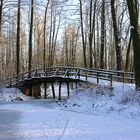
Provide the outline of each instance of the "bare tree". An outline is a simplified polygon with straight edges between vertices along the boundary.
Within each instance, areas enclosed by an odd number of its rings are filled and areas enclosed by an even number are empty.
[[[43,56],[44,66],[44,70],[46,67],[46,27],[47,13],[50,0],[48,0],[46,6],[45,10],[44,23],[44,49]]]
[[[117,23],[116,14],[115,7],[114,3],[115,5],[115,0],[111,0],[111,8],[112,18],[114,33],[115,44],[116,54],[116,58],[117,66],[117,70],[122,70],[122,62],[121,64],[122,60],[121,51],[120,40],[118,32],[119,34],[118,30]]]
[[[1,43],[2,30],[2,22],[3,10],[3,0],[1,0],[0,5],[0,41]]]
[[[139,21],[138,23],[139,19],[138,5],[138,1],[136,0],[127,0],[128,9],[130,17],[131,30],[132,34],[133,43],[134,57],[135,74],[135,78],[136,90],[140,90],[140,60],[139,62],[140,58],[140,40],[139,25]]]
[[[29,57],[28,55],[29,59],[28,66],[28,71],[30,72],[32,68],[32,38],[33,34],[32,36],[33,32],[33,19],[34,15],[33,17],[34,13],[34,0],[31,0],[31,13],[30,22],[30,26],[29,39],[29,53],[28,51]]]
[[[105,59],[104,61],[105,55],[104,51],[105,53],[105,0],[102,0],[102,4],[101,17],[101,43],[100,56],[100,68],[103,69],[104,67],[104,63]]]
[[[79,0],[80,4],[80,18],[81,22],[80,20],[81,28],[82,40],[83,52],[84,66],[87,67],[86,53],[86,46],[84,34],[83,20],[83,11],[82,4],[82,0]]]
[[[16,48],[16,75],[19,75],[20,69],[20,10],[21,0],[18,0],[18,5],[17,18],[17,35]]]

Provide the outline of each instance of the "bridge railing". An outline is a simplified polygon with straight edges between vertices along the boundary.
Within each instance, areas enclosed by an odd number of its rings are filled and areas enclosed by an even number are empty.
[[[44,69],[39,69],[33,70],[29,72],[26,72],[14,77],[6,79],[0,82],[4,85],[7,86],[11,86],[13,85],[22,83],[25,80],[38,77],[38,78],[45,77],[59,76],[68,77],[83,79],[83,80],[88,81],[90,77],[90,80],[92,80],[92,78],[95,78],[97,83],[99,83],[100,80],[105,80],[110,81],[110,85],[112,86],[112,82],[114,81],[118,81],[123,82],[133,83],[135,79],[134,78],[134,73],[130,72],[115,71],[111,70],[97,69],[90,69],[77,67],[59,66],[54,66]]]

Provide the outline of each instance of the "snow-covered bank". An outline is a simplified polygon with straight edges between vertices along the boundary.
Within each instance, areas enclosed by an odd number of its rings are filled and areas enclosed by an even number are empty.
[[[24,95],[23,94],[19,89],[15,88],[1,88],[0,91],[0,102],[7,102],[20,101],[24,101],[28,98]]]
[[[108,114],[121,115],[126,116],[132,118],[136,117],[140,117],[140,93],[135,92],[135,90],[134,85],[130,84],[115,83],[114,85],[114,89],[113,90],[106,86],[98,85],[93,85],[95,86],[87,89],[83,88],[74,91],[66,103],[59,103],[60,106],[65,109],[68,110],[76,111],[81,112],[92,114],[103,113]]]
[[[15,95],[21,95],[21,98],[25,96],[20,92],[16,92],[17,89],[3,89],[3,93],[5,93],[6,100],[11,102],[0,103],[0,140],[16,140],[14,139],[23,140],[61,140],[112,140],[139,140],[140,136],[140,98],[139,94],[135,92],[133,85],[124,84],[116,83],[113,90],[104,85],[97,85],[91,84],[87,89],[86,85],[74,91],[73,92],[67,102],[57,102],[57,106],[54,99],[34,99],[30,100],[30,98],[25,102],[12,102],[11,98],[19,97]],[[63,92],[65,95],[65,90]]]
[[[140,119],[140,93],[135,92],[135,88],[134,84],[128,84],[116,82],[113,83],[113,88],[110,88],[105,82],[103,80],[101,84],[93,84],[93,83],[86,85],[82,85],[77,89],[71,92],[70,98],[65,102],[57,102],[57,103],[61,108],[62,109],[72,111],[81,112],[91,114],[102,114],[117,115],[121,115],[126,116],[130,118],[134,118],[139,117]],[[30,97],[28,97],[22,94],[21,91],[15,88],[1,88],[0,93],[0,102],[23,101],[30,100]],[[63,96],[66,96],[67,92],[66,88],[64,87],[62,91]],[[56,86],[56,90],[55,88],[56,93],[58,93],[58,86]]]
[[[140,136],[140,119],[134,119],[122,118],[121,116],[117,117],[112,116],[108,115],[98,114],[78,113],[77,111],[73,112],[74,111],[65,111],[57,107],[55,103],[50,100],[29,100],[25,102],[16,102],[0,103],[0,140],[139,140]]]

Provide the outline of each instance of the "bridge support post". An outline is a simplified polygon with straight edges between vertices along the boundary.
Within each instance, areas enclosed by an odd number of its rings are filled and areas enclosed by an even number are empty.
[[[60,81],[59,86],[59,95],[58,99],[60,102],[61,98],[61,87],[62,83]]]
[[[32,96],[32,85],[27,85],[29,86],[25,85],[23,87],[23,93],[27,96]]]
[[[78,86],[77,81],[75,84],[75,87],[77,90]]]
[[[45,91],[44,95],[44,99],[46,99],[47,95],[47,83],[44,83],[44,93]]]
[[[32,96],[36,98],[37,98],[42,95],[41,94],[40,84],[34,84],[32,87]]]
[[[67,94],[69,98],[70,89],[69,86],[69,81],[67,84]]]
[[[55,93],[54,84],[52,82],[51,84],[53,96],[54,99],[55,97]]]

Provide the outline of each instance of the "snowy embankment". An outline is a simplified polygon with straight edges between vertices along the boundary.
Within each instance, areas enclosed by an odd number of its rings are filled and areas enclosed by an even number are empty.
[[[140,117],[140,93],[135,92],[135,88],[134,84],[128,84],[116,82],[113,83],[113,88],[108,86],[107,85],[107,84],[102,81],[101,82],[103,83],[96,85],[98,84],[89,83],[91,84],[86,85],[84,84],[79,86],[79,88],[72,91],[69,99],[65,102],[57,102],[57,103],[61,108],[62,109],[72,111],[81,112],[91,114],[108,114],[121,115],[126,116],[132,118],[136,117]],[[30,100],[30,97],[28,97],[22,94],[20,90],[13,88],[1,88],[0,93],[0,102],[5,102],[21,101]],[[65,95],[67,91],[64,87],[62,93]],[[58,90],[56,85],[56,91]]]
[[[7,102],[20,101],[24,101],[28,98],[24,95],[23,94],[19,89],[13,88],[1,88],[0,91],[0,102]]]
[[[119,115],[123,115],[132,118],[136,117],[140,117],[140,93],[135,92],[135,88],[134,85],[130,84],[116,83],[114,83],[113,89],[105,85],[94,85],[89,88],[85,88],[85,87],[74,91],[70,97],[67,101],[62,103],[58,103],[62,108],[68,110],[75,111],[92,114],[97,114],[101,113]]]

